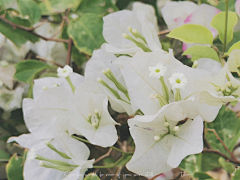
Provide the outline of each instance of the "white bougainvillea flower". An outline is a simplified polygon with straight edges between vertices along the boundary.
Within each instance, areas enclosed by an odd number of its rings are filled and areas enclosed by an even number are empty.
[[[228,102],[233,101],[237,101],[239,100],[240,92],[239,85],[240,87],[240,81],[234,78],[230,72],[228,68],[228,64],[226,63],[225,65],[219,73],[219,74],[210,78],[205,78],[196,82],[195,86],[197,91],[199,92],[199,97],[200,103],[205,103],[212,106],[220,106],[225,103]]]
[[[98,84],[104,89],[105,93],[109,98],[109,100],[113,109],[118,112],[126,112],[130,115],[134,115],[136,113],[137,109],[137,108],[134,103],[129,97],[127,87],[123,77],[119,68],[114,62],[117,61],[117,57],[115,55],[107,53],[103,50],[95,50],[91,59],[87,62],[85,70],[85,80],[87,81],[91,80],[97,82],[98,79]],[[126,57],[122,57],[118,58],[121,59]]]
[[[171,2],[167,2],[165,6],[161,9],[162,15],[168,27],[168,29],[172,30],[175,28],[180,26],[184,24],[185,19],[193,12],[197,9],[198,6],[194,3],[189,1],[181,1],[177,2],[173,1]]]
[[[60,77],[64,77],[65,78],[69,76],[73,73],[73,69],[68,65],[65,65],[62,69],[60,66],[57,70],[59,78]]]
[[[118,138],[117,133],[115,126],[117,124],[112,118],[109,113],[107,108],[108,106],[108,99],[106,95],[98,93],[99,85],[94,82],[84,82],[76,88],[74,95],[74,99],[73,103],[75,104],[76,108],[72,107],[71,112],[72,115],[70,120],[69,131],[70,134],[79,134],[84,136],[93,144],[98,145],[104,147],[112,146],[116,142]]]
[[[31,50],[41,57],[46,59],[54,61],[62,65],[64,65],[67,58],[67,51],[63,43],[50,41],[46,41],[42,39],[39,40],[39,41],[33,44],[32,43]],[[45,37],[49,37],[49,38],[54,36],[54,38],[60,38],[62,31],[58,31],[60,32],[58,34],[54,34],[59,30],[60,26],[52,26],[52,24],[47,22],[42,25],[35,30],[36,32],[37,33]],[[35,24],[36,27],[39,24]]]
[[[168,70],[164,74],[164,78],[166,76],[170,76],[170,69],[178,66],[182,66],[182,63],[175,59],[171,50],[170,53],[164,52],[139,53],[136,53],[133,58],[128,59],[121,65],[119,65],[122,71],[128,90],[130,98],[134,101],[138,108],[141,109],[144,114],[156,114],[161,107],[157,98],[159,94],[163,95],[162,86],[160,80],[157,78],[153,78],[149,76],[150,72],[148,67],[155,67],[159,62]],[[168,79],[165,79],[166,86],[171,89]],[[155,99],[150,99],[155,97]]]
[[[28,153],[27,158],[24,165],[24,169],[23,176],[24,174],[24,179],[29,180],[35,179],[37,177],[40,179],[50,180],[54,179],[75,180],[83,179],[85,172],[88,168],[92,168],[93,160],[87,160],[90,154],[90,152],[88,148],[85,144],[70,137],[67,132],[62,131],[63,128],[59,127],[55,123],[54,137],[51,141],[47,141],[38,136],[31,134],[24,134],[18,137],[12,137],[7,141],[10,142],[17,141],[22,147],[30,149]],[[49,147],[53,147],[60,152],[57,152]],[[57,163],[53,161],[53,160],[57,160]]]
[[[164,75],[167,70],[166,66],[165,68],[161,63],[159,63],[154,67],[149,67],[150,74],[148,75],[151,77],[156,78],[154,77],[159,78],[162,76],[164,76]]]
[[[240,15],[240,0],[236,0],[235,5],[235,10],[239,17]]]
[[[0,107],[5,111],[11,111],[16,109],[21,108],[22,101],[22,97],[24,92],[24,88],[20,86],[19,86],[14,89],[15,90],[10,90],[6,88],[2,87],[0,87]]]
[[[237,75],[240,75],[240,49],[234,49],[230,54],[227,62],[228,64],[229,69],[231,72],[235,72],[239,74]]]
[[[15,71],[15,66],[12,64],[10,64],[6,61],[2,61],[4,60],[0,61],[0,78],[3,82],[8,88],[13,89],[14,81],[14,76],[16,69]]]
[[[36,101],[38,99],[42,92],[55,87],[61,87],[67,89],[71,95],[73,93],[71,87],[67,81],[64,77],[60,78],[50,77],[44,77],[46,78],[42,78],[34,80],[33,93],[33,97]],[[84,78],[82,75],[72,72],[69,77],[73,85],[76,87],[82,83],[83,81],[84,83]]]
[[[67,131],[69,123],[69,119],[71,116],[68,109],[72,107],[72,98],[73,94],[66,89],[61,87],[55,87],[44,91],[39,95],[37,99],[24,98],[23,103],[23,110],[24,120],[29,131],[33,133],[33,131],[35,136],[41,136],[46,139],[48,138],[52,138],[53,136],[53,131],[54,127],[53,127],[51,122],[55,120],[57,120],[59,124],[64,124]]]
[[[158,33],[157,22],[154,9],[152,6],[141,3],[134,3],[132,11],[126,10],[119,11],[108,15],[103,18],[104,22],[103,29],[103,35],[108,44],[104,44],[103,48],[108,52],[116,54],[128,54],[132,55],[140,51],[144,51],[148,52],[153,51],[161,51],[161,45],[159,41],[157,33]]]
[[[183,91],[186,85],[187,85],[188,81],[184,74],[182,73],[173,73],[171,77],[170,76],[169,81],[172,87],[172,89],[174,89],[178,88],[179,89],[183,89]]]
[[[136,116],[135,118],[129,120],[130,132],[134,140],[136,147],[134,154],[131,160],[127,163],[126,167],[131,171],[137,174],[142,174],[148,172],[153,172],[153,176],[158,174],[167,172],[174,168],[178,167],[182,160],[187,156],[191,154],[195,154],[201,152],[203,148],[203,142],[202,138],[203,128],[203,122],[201,117],[197,116],[194,120],[188,119],[184,124],[178,125],[179,117],[175,116],[174,118],[175,111],[169,110],[166,108],[162,108],[155,116],[153,115]],[[181,110],[173,108],[181,114]],[[167,121],[169,126],[165,126]],[[171,121],[168,116],[168,115],[171,116]],[[169,107],[172,105],[168,105]]]

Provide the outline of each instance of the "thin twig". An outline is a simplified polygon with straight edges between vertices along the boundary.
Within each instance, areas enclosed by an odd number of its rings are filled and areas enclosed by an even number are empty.
[[[217,138],[221,143],[229,154],[230,154],[233,159],[237,161],[236,157],[235,157],[231,151],[230,151],[222,140],[217,133],[215,129],[207,129],[207,131],[210,131],[214,133]]]
[[[49,62],[59,67],[63,68],[63,66],[55,62],[44,58],[39,56],[36,56],[36,58],[46,62]]]
[[[34,32],[35,28],[30,28],[19,25],[12,22],[6,19],[4,16],[0,16],[0,19],[10,25],[15,29],[17,28],[23,30],[27,31],[32,34],[46,41],[53,41],[58,42],[69,43],[69,40],[64,39],[60,39],[48,38]]]
[[[231,159],[229,157],[217,150],[210,149],[204,148],[202,152],[203,153],[211,153],[216,154],[222,157],[226,160],[230,162],[234,163],[238,165],[240,165],[240,161]]]
[[[94,163],[94,164],[109,156],[112,151],[112,149],[110,148],[107,153],[98,158]]]
[[[167,29],[165,30],[163,30],[158,33],[158,36],[161,35],[169,33],[171,30]]]
[[[70,65],[71,58],[72,44],[72,40],[70,37],[69,39],[68,42],[69,40],[68,47],[68,51],[67,60],[66,64],[69,65]]]

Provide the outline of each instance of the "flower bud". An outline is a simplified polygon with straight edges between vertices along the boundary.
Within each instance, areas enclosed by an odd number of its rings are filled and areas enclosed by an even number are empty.
[[[198,61],[194,61],[193,66],[192,64],[192,68],[196,68],[198,65]]]
[[[96,114],[100,113],[99,112],[99,110],[95,109],[94,112]]]
[[[164,127],[169,127],[169,123],[167,122],[165,122],[164,125]]]
[[[226,81],[226,86],[229,87],[233,86],[232,85],[230,81],[228,81],[227,83]]]
[[[97,78],[97,81],[100,83],[104,81],[100,78]]]
[[[132,31],[132,27],[130,26],[128,26],[127,29],[130,33]]]
[[[219,87],[215,87],[215,91],[218,92],[222,89]]]
[[[98,123],[94,122],[92,124],[93,127],[97,127]]]
[[[128,34],[124,33],[123,32],[122,37],[127,39],[129,36]]]
[[[226,90],[226,88],[225,87],[221,87],[221,90],[222,92]]]
[[[175,126],[173,129],[174,132],[178,132],[179,130],[179,126]]]
[[[160,136],[154,136],[154,141],[159,141],[160,140]]]

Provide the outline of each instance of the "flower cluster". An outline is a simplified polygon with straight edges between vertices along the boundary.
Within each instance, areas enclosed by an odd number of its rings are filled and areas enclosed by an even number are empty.
[[[131,159],[126,165],[129,170],[137,174],[142,174],[152,171],[154,176],[158,174],[167,172],[177,167],[187,155],[200,153],[203,149],[203,121],[210,122],[214,120],[223,104],[232,101],[238,101],[240,97],[240,81],[234,78],[230,71],[239,72],[239,62],[234,58],[239,51],[233,51],[228,62],[222,67],[220,63],[211,59],[199,59],[190,67],[185,65],[175,58],[171,49],[167,52],[163,50],[157,34],[158,30],[157,22],[153,7],[139,3],[134,3],[132,11],[126,10],[113,13],[104,17],[103,35],[106,41],[99,50],[95,50],[92,57],[86,65],[84,76],[74,73],[70,66],[66,66],[57,70],[59,78],[53,78],[49,77],[35,80],[33,90],[33,99],[24,99],[23,104],[24,118],[30,133],[10,138],[9,142],[16,141],[23,147],[30,149],[24,169],[24,176],[26,180],[30,180],[37,176],[41,179],[56,179],[67,178],[73,174],[77,174],[76,179],[82,179],[86,170],[92,167],[94,160],[88,160],[90,152],[85,144],[73,138],[72,134],[84,137],[92,144],[104,147],[114,146],[118,138],[115,125],[119,125],[110,115],[108,108],[108,101],[114,111],[124,113],[134,117],[128,120],[130,133],[135,143],[135,151]],[[198,6],[190,2],[173,2],[163,8],[162,13],[170,29],[185,23],[197,23],[195,17],[211,8],[206,5]],[[179,6],[190,6],[192,12],[173,13],[172,8],[179,8]],[[205,16],[204,22],[208,29],[209,18]],[[219,11],[215,8],[209,16],[210,18]],[[211,29],[214,35],[215,30]],[[70,172],[67,176],[66,171]]]

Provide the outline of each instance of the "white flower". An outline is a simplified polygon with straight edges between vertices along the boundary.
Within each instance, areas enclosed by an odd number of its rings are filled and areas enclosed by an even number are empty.
[[[45,144],[45,140],[40,138],[42,137],[33,135],[35,133],[28,134],[24,134],[18,137],[12,137],[7,141],[10,142],[17,141],[22,147],[30,149],[29,153],[27,154],[27,158],[24,165],[24,170],[23,175],[25,180],[31,180],[36,178],[41,179],[50,180],[54,179],[83,180],[85,172],[88,168],[92,168],[94,160],[87,160],[90,154],[88,147],[83,143],[79,141],[74,139],[65,131],[63,131],[64,128],[58,126],[58,122],[55,122],[54,128],[54,138],[50,140],[51,145],[55,147],[59,152],[63,153],[69,157],[68,159],[63,158],[56,152],[51,149]],[[56,160],[76,166],[71,168],[69,166],[65,166],[61,165],[61,169],[55,168],[47,168],[44,166],[49,165],[57,167],[58,165],[50,162],[52,160]],[[35,159],[35,158],[40,156],[49,160],[49,161],[40,158],[39,160]],[[63,169],[66,168],[66,170]]]
[[[131,160],[127,163],[126,167],[131,171],[137,174],[144,174],[147,172],[153,172],[153,176],[158,174],[167,172],[173,168],[178,167],[182,160],[182,159],[191,154],[195,154],[201,152],[203,148],[203,142],[202,138],[203,128],[203,122],[201,117],[197,116],[194,120],[189,119],[179,128],[175,128],[180,118],[185,118],[188,113],[184,115],[182,110],[178,110],[177,106],[173,109],[168,109],[173,105],[167,105],[168,107],[161,109],[156,115],[152,115],[136,116],[128,121],[130,128],[130,132],[132,136],[135,143],[136,147],[134,154]],[[170,127],[163,127],[166,120],[170,123]],[[182,114],[181,117],[177,116],[173,117],[172,115],[176,112]]]
[[[158,30],[157,19],[155,15],[155,11],[152,6],[141,3],[133,3],[133,11],[125,10],[119,11],[108,15],[103,18],[104,23],[103,28],[103,35],[105,39],[108,44],[104,44],[103,48],[108,52],[116,54],[129,54],[133,55],[137,52],[146,51],[161,51],[161,45],[159,41],[158,34],[157,36]],[[125,38],[123,38],[123,33]]]
[[[171,2],[167,2],[165,6],[163,7],[161,11],[164,19],[168,27],[168,29],[172,30],[175,28],[180,26],[184,24],[184,20],[193,12],[199,7],[195,4],[195,3],[187,1],[181,1],[177,2],[173,1]],[[162,0],[158,0],[160,1]]]
[[[164,76],[164,75],[167,70],[167,68],[162,65],[164,64],[159,63],[154,67],[149,67],[150,74],[148,75],[151,77],[156,78],[154,77],[159,78],[162,76]]]
[[[35,79],[34,81],[33,92],[33,96],[35,100],[37,100],[43,91],[53,88],[60,87],[67,89],[69,92],[67,93],[73,94],[72,90],[69,84],[65,78],[64,77],[60,78],[50,77],[44,77],[46,78]],[[83,81],[84,83],[84,78],[82,75],[72,72],[69,77],[74,86],[76,87],[82,83]]]
[[[31,50],[35,53],[41,57],[58,63],[62,65],[64,65],[67,57],[67,51],[63,43],[50,41],[46,41],[42,39],[39,40],[39,41],[31,45]],[[48,22],[42,25],[35,30],[36,32],[37,33],[45,37],[49,37],[60,38],[62,32],[60,31],[56,36],[55,33],[59,30],[60,26],[55,26],[57,25],[52,26],[52,24]],[[39,25],[38,24],[38,23],[34,25],[35,26]],[[48,16],[51,17],[53,16]]]
[[[84,82],[76,88],[74,95],[74,100],[71,102],[76,106],[71,108],[71,114],[74,115],[70,117],[69,132],[71,134],[77,134],[85,136],[92,144],[98,145],[104,147],[112,146],[118,139],[117,132],[115,127],[118,123],[113,120],[108,111],[108,101],[107,96],[98,92],[99,87],[97,83],[89,82]]]
[[[201,80],[195,82],[195,87],[197,92],[198,90],[199,94],[199,99],[200,103],[205,103],[212,106],[220,106],[225,103],[227,102],[234,101],[238,101],[240,96],[240,88],[239,90],[240,85],[240,81],[234,78],[230,72],[228,67],[228,63],[225,64],[225,65],[218,74],[212,77],[208,78],[204,78]],[[231,83],[232,86],[228,87]]]
[[[5,88],[4,87],[0,88],[0,106],[3,110],[7,111],[11,111],[16,109],[21,108],[22,100],[22,98],[24,91],[23,87],[19,86],[13,90],[9,90]]]
[[[73,73],[73,69],[68,65],[65,65],[64,68],[60,68],[60,66],[57,70],[59,78],[60,77],[65,77],[65,78],[69,76],[70,76],[71,73]]]
[[[99,86],[105,91],[101,93],[106,94],[109,98],[110,103],[112,108],[116,111],[121,113],[126,111],[128,115],[134,115],[138,109],[135,104],[131,99],[129,100],[127,96],[122,92],[118,89],[114,82],[107,78],[106,73],[111,71],[112,73],[115,77],[119,84],[120,83],[127,91],[127,87],[122,74],[119,67],[114,63],[117,61],[123,61],[125,60],[123,59],[127,57],[122,57],[116,58],[116,56],[112,54],[107,53],[103,50],[102,49],[98,50],[95,50],[91,59],[87,62],[85,70],[85,80],[87,81],[91,80],[92,81],[98,81]],[[111,91],[110,89],[102,85],[103,81],[111,88],[115,90],[118,94],[120,97],[120,99],[115,96]],[[107,71],[105,70],[108,69]]]
[[[159,94],[163,95],[162,90],[162,86],[160,80],[156,78],[151,78],[149,75],[149,67],[153,67],[160,63],[169,70],[165,72],[164,77],[166,85],[170,91],[171,87],[168,81],[169,74],[171,70],[179,66],[179,67],[184,65],[175,58],[174,57],[171,50],[170,53],[165,52],[137,53],[131,58],[127,59],[121,66],[122,73],[126,83],[128,90],[130,98],[144,114],[156,114],[161,107],[158,98]]]
[[[230,54],[227,62],[229,67],[229,69],[231,72],[235,72],[239,74],[237,75],[240,75],[240,69],[239,71],[240,63],[240,49],[234,49]]]
[[[184,89],[188,82],[188,80],[183,73],[173,73],[171,77],[169,79],[170,84],[172,85],[172,89]]]

